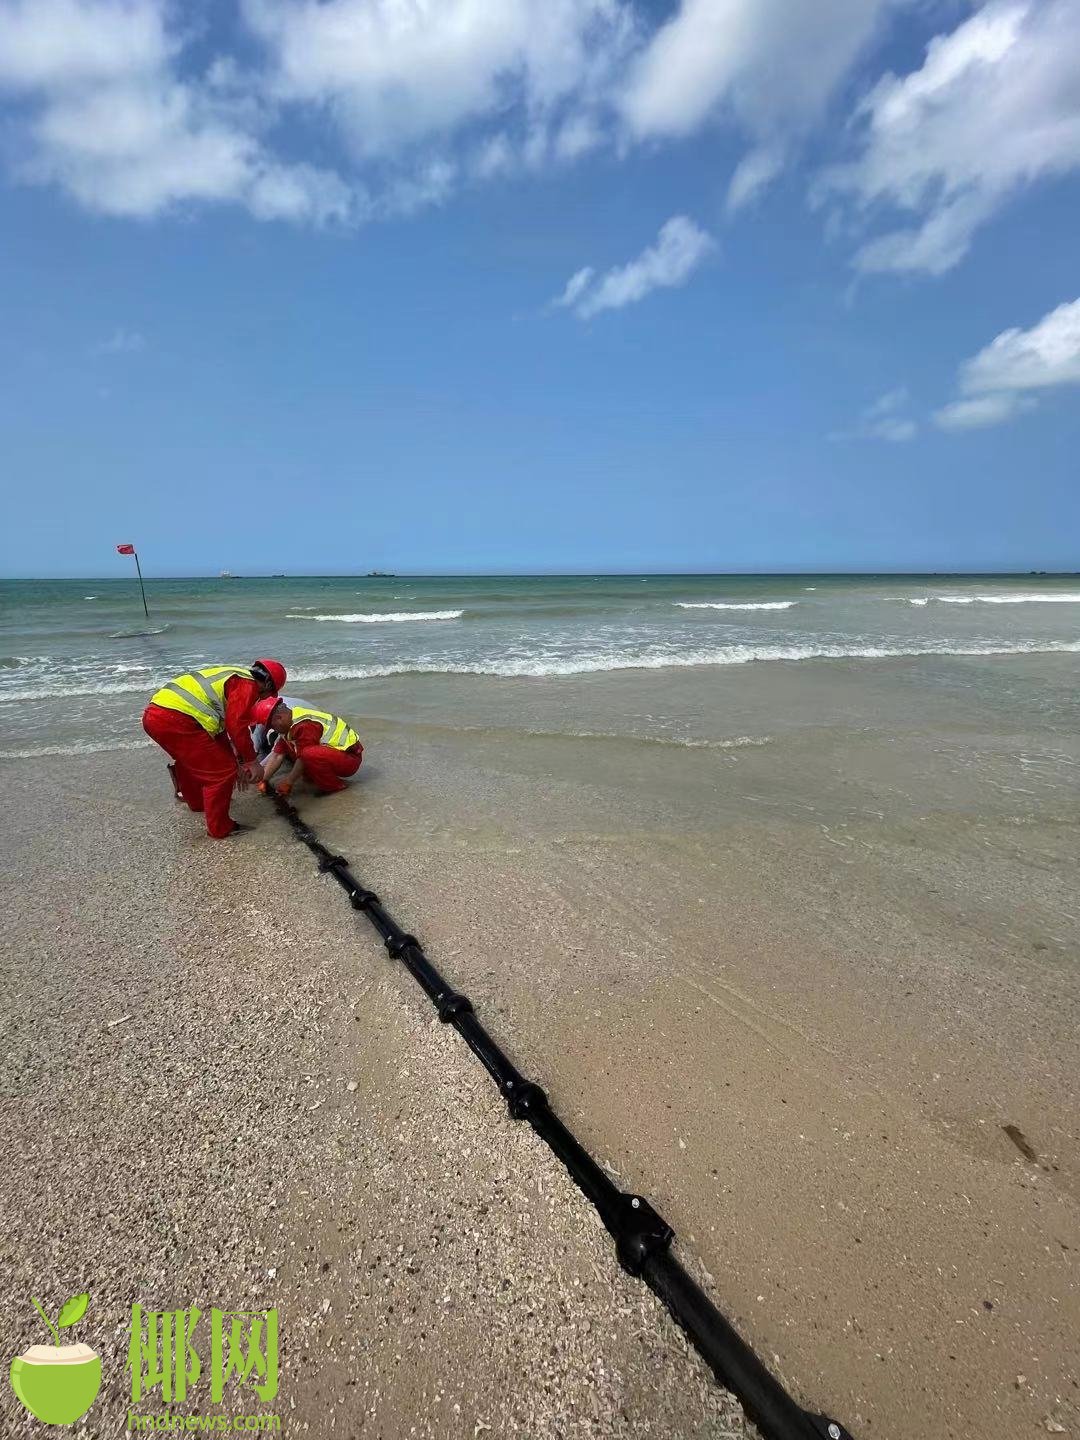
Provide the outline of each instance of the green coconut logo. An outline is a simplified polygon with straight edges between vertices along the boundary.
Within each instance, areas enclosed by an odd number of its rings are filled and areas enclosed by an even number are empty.
[[[86,1344],[61,1344],[60,1330],[71,1328],[82,1319],[89,1305],[89,1295],[84,1293],[70,1299],[62,1308],[55,1324],[49,1318],[39,1301],[30,1297],[54,1339],[55,1345],[33,1345],[11,1362],[10,1378],[15,1394],[30,1412],[46,1424],[71,1425],[87,1412],[97,1397],[101,1381],[101,1361],[97,1354]]]

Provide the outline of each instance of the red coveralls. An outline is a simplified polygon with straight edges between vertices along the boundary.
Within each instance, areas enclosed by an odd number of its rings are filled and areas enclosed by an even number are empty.
[[[211,736],[191,715],[150,703],[143,714],[143,727],[147,734],[173,758],[177,783],[183,798],[192,811],[205,812],[207,833],[214,838],[226,838],[234,828],[229,808],[237,773],[237,760],[243,763],[256,759],[247,716],[260,695],[258,681],[234,675],[225,684],[225,732]]]
[[[302,761],[304,769],[314,786],[324,794],[346,789],[342,777],[354,776],[362,761],[363,747],[359,742],[348,750],[340,750],[320,743],[323,731],[320,723],[310,720],[301,720],[292,726],[287,738],[279,738],[274,747],[274,753]]]

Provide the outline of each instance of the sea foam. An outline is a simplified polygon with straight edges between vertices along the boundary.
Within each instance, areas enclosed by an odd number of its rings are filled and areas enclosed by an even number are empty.
[[[1080,654],[1080,640],[1056,642],[1019,642],[1014,644],[928,645],[763,645],[735,644],[687,651],[656,647],[645,650],[595,650],[559,655],[485,657],[474,662],[423,655],[406,662],[357,666],[348,665],[290,669],[290,680],[300,683],[437,674],[502,678],[549,678],[631,670],[721,667],[771,661],[876,660],[936,657],[1004,657],[1028,654]],[[47,675],[31,688],[8,689],[0,684],[0,703],[60,698],[148,693],[147,680],[134,685],[126,678],[94,680],[82,674],[66,682]]]
[[[958,604],[1001,604],[1062,603],[1080,604],[1080,592],[1062,592],[1058,593],[1017,593],[1001,595],[985,595],[981,594],[966,596],[939,595],[934,598],[941,603]]]
[[[678,608],[693,609],[708,609],[754,611],[767,610],[785,610],[791,608],[799,602],[792,600],[786,601],[750,602],[674,602]]]
[[[147,740],[133,740],[131,741],[93,742],[73,742],[67,745],[57,745],[23,749],[7,750],[0,750],[0,759],[28,759],[52,756],[69,756],[149,748],[154,742]]]
[[[447,621],[461,618],[464,613],[463,609],[422,612],[399,612],[336,614],[288,614],[285,618],[320,622],[363,623],[368,624],[390,622],[396,623],[412,621]]]
[[[1080,653],[1080,641],[1006,645],[940,646],[765,646],[733,645],[706,650],[584,653],[565,657],[545,656],[465,662],[420,658],[411,663],[331,668],[324,670],[298,670],[293,678],[300,684],[332,680],[379,678],[415,674],[477,675],[498,678],[544,678],[629,670],[728,666],[775,660],[792,661],[972,657],[992,657],[1039,653]]]

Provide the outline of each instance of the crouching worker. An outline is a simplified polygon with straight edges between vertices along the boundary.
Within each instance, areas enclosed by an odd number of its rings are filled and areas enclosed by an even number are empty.
[[[209,836],[221,839],[250,827],[238,824],[230,816],[229,807],[234,787],[262,781],[262,767],[256,759],[249,728],[252,710],[262,698],[275,695],[286,680],[285,668],[275,659],[257,660],[248,667],[229,665],[210,666],[178,677],[154,693],[142,719],[145,731],[171,758],[170,771],[177,794],[193,811],[204,812]]]
[[[289,705],[278,697],[268,697],[255,706],[254,721],[275,731],[279,737],[264,768],[264,782],[270,781],[286,758],[293,762],[288,778],[275,787],[278,793],[288,796],[302,777],[306,776],[315,789],[323,793],[331,793],[345,789],[344,779],[355,774],[362,761],[363,749],[357,734],[345,719],[300,703]]]
[[[264,766],[272,752],[274,743],[278,737],[275,731],[266,725],[253,722],[250,727],[256,757]],[[285,707],[290,708],[295,704],[302,703],[287,696],[279,696]]]

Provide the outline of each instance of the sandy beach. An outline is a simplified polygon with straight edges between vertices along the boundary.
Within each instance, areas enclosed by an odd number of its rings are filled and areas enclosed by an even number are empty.
[[[286,1433],[444,1436],[572,1434],[742,1436],[742,1418],[644,1287],[621,1274],[594,1213],[532,1134],[513,1124],[486,1078],[311,866],[263,800],[238,802],[261,826],[242,846],[213,848],[183,812],[169,810],[156,755],[103,755],[77,772],[59,759],[4,769],[8,803],[25,817],[9,844],[2,905],[9,938],[4,983],[2,1145],[13,1161],[0,1178],[1,1350],[11,1357],[40,1326],[29,1296],[90,1290],[93,1306],[82,1331],[103,1357],[107,1380],[81,1434],[125,1435],[130,1394],[124,1369],[131,1305],[281,1307],[282,1381],[274,1409]],[[5,1386],[0,1402],[4,1434],[36,1434],[39,1429]],[[413,865],[392,863],[382,874],[402,891]]]
[[[0,452],[5,480],[0,563],[0,1440],[248,1433],[327,1440],[1080,1440],[1080,0],[0,0]]]
[[[1058,777],[1015,785],[1017,764],[983,735],[847,736],[842,747],[811,727],[757,745],[691,748],[388,719],[373,695],[362,725],[369,759],[349,795],[299,805],[474,1002],[495,1033],[602,1161],[659,1205],[716,1301],[805,1404],[835,1412],[856,1434],[908,1440],[1072,1432],[1080,1421],[1080,1138],[1075,817]],[[158,755],[148,750],[4,764],[8,809],[2,1123],[3,1343],[11,1356],[35,1338],[30,1293],[93,1293],[84,1335],[111,1363],[86,1434],[125,1433],[124,1332],[131,1303],[280,1306],[284,1424],[319,1435],[743,1435],[741,1418],[646,1290],[623,1275],[593,1214],[534,1136],[513,1124],[484,1074],[258,796],[236,802],[256,833],[215,847],[168,797]],[[34,1432],[5,1393],[5,1428]],[[1063,739],[1059,772],[1076,759]]]

